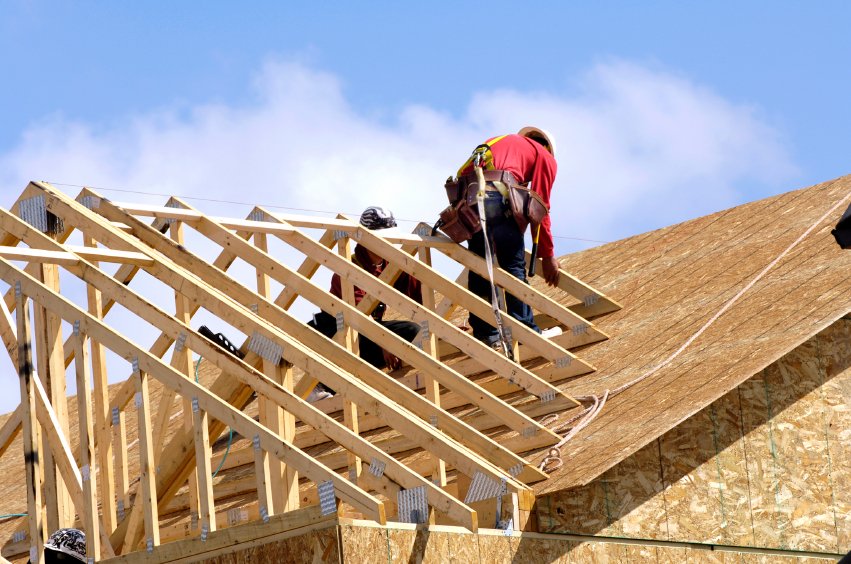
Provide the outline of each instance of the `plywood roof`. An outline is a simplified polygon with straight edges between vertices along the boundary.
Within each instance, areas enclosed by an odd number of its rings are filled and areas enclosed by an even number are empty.
[[[597,326],[613,338],[581,351],[582,356],[599,370],[560,386],[573,396],[601,395],[641,376],[670,357],[764,269],[832,207],[851,194],[851,176],[765,199],[562,258],[562,267],[622,303],[623,309],[598,320]],[[535,487],[538,495],[587,483],[741,383],[851,310],[851,253],[840,250],[829,233],[848,203],[844,203],[826,218],[667,366],[607,402],[600,415],[561,450],[564,465]]]

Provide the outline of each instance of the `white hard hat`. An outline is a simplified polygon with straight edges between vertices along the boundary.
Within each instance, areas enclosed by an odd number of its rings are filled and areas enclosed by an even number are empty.
[[[393,213],[388,209],[378,206],[369,206],[361,215],[360,220],[360,224],[370,230],[383,229],[397,226]]]
[[[60,553],[81,562],[87,562],[86,555],[86,542],[85,533],[79,529],[67,528],[62,528],[51,534],[44,546],[45,551],[48,553],[53,552],[55,557],[56,553]]]
[[[539,142],[542,145],[554,156],[555,154],[555,145],[553,137],[550,133],[543,129],[532,126],[525,126],[518,131],[518,135],[532,139]]]

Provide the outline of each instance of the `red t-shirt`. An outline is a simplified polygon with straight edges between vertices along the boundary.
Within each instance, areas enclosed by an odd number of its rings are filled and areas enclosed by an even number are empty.
[[[485,143],[492,146],[484,165],[485,170],[504,170],[512,173],[520,183],[530,183],[531,190],[540,195],[549,209],[550,203],[550,196],[557,170],[556,160],[545,148],[535,141],[515,134],[489,138]],[[554,256],[554,246],[551,228],[551,221],[549,213],[542,221],[539,239],[538,256],[545,258]],[[472,165],[467,161],[459,171],[458,176],[472,172]]]
[[[419,281],[403,271],[393,286],[396,290],[406,295],[418,303],[422,304],[422,289]],[[372,263],[366,248],[359,244],[355,248],[352,261],[359,266],[374,276],[379,277],[387,265],[387,261],[383,260],[377,264]],[[332,277],[330,292],[338,298],[342,299],[341,276],[335,272]],[[355,285],[354,290],[356,306],[367,293]],[[383,308],[379,308],[378,313],[373,315],[377,320],[381,320],[383,316]]]

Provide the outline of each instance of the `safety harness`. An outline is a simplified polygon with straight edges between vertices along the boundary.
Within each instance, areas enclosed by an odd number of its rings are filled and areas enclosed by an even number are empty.
[[[490,146],[486,143],[475,148],[470,160],[478,181],[477,204],[485,247],[485,256],[491,291],[491,303],[500,342],[506,357],[513,361],[514,357],[510,331],[505,327],[502,315],[502,309],[504,305],[502,301],[502,295],[497,289],[494,279],[493,265],[494,253],[488,231],[484,200],[487,185],[484,176],[483,167],[490,152]]]

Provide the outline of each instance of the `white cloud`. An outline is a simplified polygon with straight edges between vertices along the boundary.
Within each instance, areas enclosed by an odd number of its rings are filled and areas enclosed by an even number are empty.
[[[338,78],[300,63],[272,61],[263,66],[252,86],[256,95],[252,104],[238,107],[217,104],[155,111],[122,119],[103,129],[57,117],[49,118],[27,129],[18,148],[0,157],[0,184],[8,207],[30,178],[80,184],[333,211],[355,212],[370,204],[390,206],[399,217],[432,221],[444,204],[442,182],[483,138],[531,123],[546,126],[557,137],[560,170],[553,196],[557,235],[609,240],[716,210],[748,199],[746,187],[782,182],[796,173],[778,132],[762,120],[753,108],[735,104],[681,77],[626,62],[599,63],[583,78],[581,95],[510,90],[477,93],[460,119],[426,106],[408,106],[391,125],[375,123],[348,104]],[[138,200],[142,197],[104,192],[115,200]],[[561,253],[577,248],[568,241],[558,241]],[[209,213],[223,213],[205,202],[194,202]],[[243,215],[248,211],[229,206],[228,214]]]
[[[375,122],[348,104],[337,77],[298,63],[272,61],[263,66],[252,85],[254,102],[237,108],[221,104],[155,110],[96,126],[50,115],[23,132],[19,146],[0,157],[0,205],[11,206],[29,179],[180,195],[210,214],[244,217],[254,203],[356,213],[369,204],[387,205],[401,218],[433,222],[445,202],[442,184],[476,145],[490,135],[513,131],[526,124],[540,124],[556,135],[560,170],[553,196],[555,234],[607,240],[707,213],[748,199],[747,186],[782,182],[795,173],[778,132],[762,121],[754,109],[729,102],[717,94],[674,75],[624,62],[599,64],[583,78],[581,95],[510,90],[478,93],[460,118],[424,105],[406,107],[391,124]],[[113,200],[164,203],[165,197],[103,191]],[[558,238],[556,252],[566,252],[588,245]],[[245,207],[194,200],[190,197],[246,202]],[[126,370],[110,371],[113,376],[125,377]],[[0,412],[15,406],[0,404]],[[65,187],[74,196],[79,188]]]

